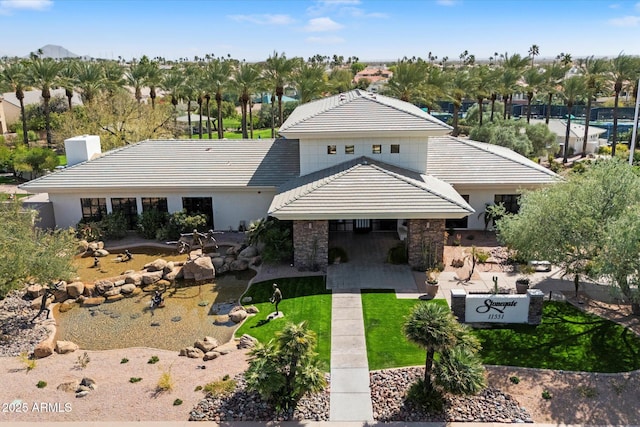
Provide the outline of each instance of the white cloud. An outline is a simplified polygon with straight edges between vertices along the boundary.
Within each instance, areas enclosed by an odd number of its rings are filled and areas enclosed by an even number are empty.
[[[321,37],[317,37],[313,36],[315,37],[308,37],[306,40],[307,42],[315,44],[340,44],[345,42],[346,41],[342,38],[337,36]]]
[[[359,0],[316,0],[313,5],[307,8],[307,13],[310,15],[315,16],[324,14],[330,11],[333,11],[339,8],[347,6],[353,6],[358,5],[362,2]]]
[[[265,14],[257,15],[229,15],[228,18],[238,22],[248,22],[253,24],[262,25],[287,25],[291,24],[295,21],[291,16],[282,14]]]
[[[328,17],[322,17],[320,18],[315,18],[310,20],[304,30],[308,32],[319,32],[336,31],[342,29],[343,25],[339,24]]]
[[[43,11],[49,9],[53,4],[53,0],[0,0],[0,14],[7,15],[17,10],[30,10]]]
[[[376,12],[372,12],[368,13],[364,9],[355,7],[344,7],[339,10],[340,15],[346,15],[351,16],[355,18],[387,18],[388,14]]]
[[[635,27],[640,25],[640,16],[623,16],[625,17],[611,19],[608,21],[609,25],[620,27]]]

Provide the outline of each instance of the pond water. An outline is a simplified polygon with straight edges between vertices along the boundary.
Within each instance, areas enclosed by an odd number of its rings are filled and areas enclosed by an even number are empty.
[[[54,315],[58,324],[56,339],[73,341],[83,349],[98,350],[133,347],[149,347],[176,350],[193,345],[194,341],[209,336],[217,338],[220,343],[227,342],[232,338],[236,325],[225,316],[246,289],[249,281],[256,273],[251,270],[241,272],[228,272],[210,282],[199,285],[178,282],[164,293],[165,304],[163,308],[150,309],[152,291],[95,307],[76,307],[64,313],[54,310]],[[112,272],[102,273],[98,272],[99,276],[91,279],[83,277],[83,269],[94,273],[93,258],[79,258],[80,267],[78,271],[81,280],[87,282],[100,278],[112,277],[127,269],[138,270],[145,264],[158,258],[177,261],[186,259],[186,255],[180,255],[174,259],[160,252],[142,254],[132,249],[133,260],[126,263],[114,262],[115,255],[101,258],[101,266],[116,268]]]

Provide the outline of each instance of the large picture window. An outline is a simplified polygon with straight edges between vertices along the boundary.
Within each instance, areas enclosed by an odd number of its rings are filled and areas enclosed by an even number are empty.
[[[136,228],[138,217],[138,213],[137,209],[136,198],[111,198],[112,210],[113,213],[118,213],[123,214],[127,221],[127,230],[133,230]]]
[[[445,227],[448,229],[464,229],[468,228],[468,215],[467,217],[456,219],[446,219],[445,223]],[[464,200],[468,203],[469,201],[469,195],[461,195]]]
[[[519,212],[519,202],[520,194],[508,194],[500,195],[498,194],[494,196],[494,203],[497,205],[502,204],[508,213],[514,213],[514,214]]]
[[[211,197],[183,197],[182,200],[183,204],[183,208],[188,215],[201,214],[206,215],[207,219],[207,227],[214,228],[213,214],[212,199]]]
[[[160,212],[168,212],[168,206],[166,198],[145,198],[141,198],[143,212],[151,211],[152,210],[156,210]]]
[[[107,214],[106,202],[106,198],[81,198],[82,220],[85,222],[93,222],[100,221]]]

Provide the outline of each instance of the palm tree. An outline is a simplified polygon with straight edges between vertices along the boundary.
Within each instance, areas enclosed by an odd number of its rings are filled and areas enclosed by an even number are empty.
[[[446,96],[446,88],[449,78],[444,69],[419,59],[425,72],[422,84],[420,85],[417,100],[418,104],[426,105],[431,110],[438,107],[437,102]]]
[[[231,62],[224,59],[223,58],[219,59],[216,58],[207,65],[206,74],[206,81],[211,88],[214,95],[217,107],[217,125],[218,139],[224,139],[224,132],[222,112],[223,93],[226,87],[229,85],[233,68]]]
[[[528,52],[531,59],[531,67],[535,66],[534,65],[534,58],[539,55],[539,46],[535,44],[533,44],[529,49],[529,51]]]
[[[455,330],[454,321],[450,315],[450,311],[445,307],[433,304],[419,304],[414,309],[404,325],[404,333],[408,340],[417,344],[426,350],[425,368],[424,377],[424,384],[427,389],[432,388],[431,375],[436,352],[440,353],[452,348],[455,340],[454,328]]]
[[[28,81],[27,68],[23,62],[10,62],[3,68],[0,74],[0,80],[8,85],[15,93],[20,105],[21,116],[23,135],[23,141],[26,146],[29,145],[27,124],[26,119],[24,101],[24,91],[28,85]]]
[[[488,66],[484,65],[480,65],[471,69],[471,90],[478,103],[479,111],[479,126],[482,126],[483,122],[483,100],[489,97],[492,92],[491,88],[492,82],[491,83],[492,73]]]
[[[171,98],[171,103],[174,109],[174,129],[178,130],[177,119],[177,107],[179,100],[183,97],[184,87],[184,76],[183,72],[179,66],[175,66],[163,75],[163,79],[160,85],[167,93]]]
[[[621,53],[611,61],[611,65],[612,79],[614,83],[614,94],[615,92],[613,115],[612,142],[612,156],[615,156],[617,139],[618,117],[619,94],[623,88],[623,85],[634,79],[638,71],[635,66],[635,62],[633,58],[627,55]]]
[[[143,82],[145,86],[149,87],[150,91],[150,95],[152,105],[152,109],[155,109],[155,102],[157,95],[156,88],[161,84],[163,76],[163,71],[159,67],[158,61],[150,61],[145,55],[141,59],[141,64],[144,64],[145,72]]]
[[[51,97],[51,89],[55,87],[58,81],[58,76],[64,64],[49,58],[44,59],[36,58],[29,62],[29,73],[30,83],[34,86],[40,88],[43,101],[45,120],[45,124],[47,143],[47,148],[52,148],[53,144],[50,123],[50,111],[49,104]]]
[[[427,73],[427,66],[425,62],[421,61],[412,61],[402,60],[395,64],[394,72],[387,85],[384,91],[385,94],[399,99],[408,102],[416,103],[421,94],[421,90],[424,85],[425,78]]]
[[[77,61],[72,60],[68,60],[63,63],[64,65],[60,71],[59,80],[60,86],[65,89],[65,95],[67,99],[68,107],[69,111],[73,110],[72,109],[72,100],[73,96],[74,88],[77,82]]]
[[[532,67],[525,71],[523,77],[527,92],[527,123],[530,123],[531,109],[531,103],[533,99],[534,95],[541,87],[544,82],[544,71],[538,68]]]
[[[118,90],[125,86],[125,75],[123,67],[121,66],[119,62],[107,61],[102,64],[103,69],[102,73],[104,77],[104,83],[103,87],[111,96]]]
[[[459,113],[463,100],[471,91],[471,79],[469,74],[469,70],[465,67],[459,67],[451,72],[451,78],[448,92],[453,104],[453,128],[452,136],[459,136],[458,120],[459,122]]]
[[[544,82],[543,87],[548,96],[545,122],[548,126],[550,120],[551,108],[554,95],[559,92],[560,84],[567,70],[567,66],[554,61],[553,63],[545,68],[544,77]]]
[[[128,85],[134,89],[134,97],[140,105],[142,96],[142,88],[144,85],[147,74],[147,68],[145,64],[141,62],[137,62],[133,61],[128,70],[125,74],[125,79]]]
[[[98,64],[92,62],[82,61],[77,63],[76,64],[76,71],[77,85],[82,95],[83,102],[88,104],[92,103],[95,98],[105,86],[107,83],[105,76],[105,68]],[[122,82],[122,69],[118,66],[117,66],[120,76],[120,82]]]
[[[296,87],[299,98],[301,104],[306,103],[314,99],[319,98],[326,89],[327,85],[325,78],[324,66],[321,64],[311,64],[303,61],[292,73],[292,79]]]
[[[590,121],[590,112],[593,99],[603,88],[605,80],[605,74],[608,70],[608,62],[601,58],[595,59],[592,55],[584,60],[582,67],[585,78],[585,85],[587,101],[585,119],[585,130],[581,157],[585,158],[587,148],[588,136]]]
[[[252,95],[259,85],[261,78],[261,71],[258,65],[254,64],[248,64],[244,62],[239,64],[234,77],[234,85],[240,102],[242,118],[242,132],[243,138],[248,139],[249,137],[247,131],[247,106]]]
[[[563,81],[562,86],[562,95],[565,99],[568,110],[563,155],[563,163],[567,163],[568,159],[569,143],[571,123],[572,111],[573,106],[578,97],[582,96],[585,92],[584,77],[580,76],[574,76]]]
[[[499,80],[497,84],[499,90],[502,95],[502,100],[504,104],[503,109],[503,119],[506,119],[508,110],[510,111],[509,106],[510,106],[509,101],[511,95],[516,89],[518,80],[520,76],[516,70],[508,68],[500,67],[496,71],[499,75]]]
[[[284,87],[289,81],[291,74],[299,60],[298,58],[287,59],[284,53],[280,54],[274,51],[274,52],[266,61],[265,69],[267,78],[271,83],[275,91],[275,95],[278,101],[278,109],[279,125],[282,125],[283,121],[282,98],[284,94]]]

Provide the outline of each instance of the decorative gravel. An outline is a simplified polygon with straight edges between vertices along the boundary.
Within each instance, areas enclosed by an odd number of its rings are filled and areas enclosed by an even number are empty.
[[[24,299],[24,292],[15,291],[8,294],[5,299],[0,301],[0,357],[7,356],[17,356],[23,352],[31,353],[37,344],[47,338],[48,334],[47,329],[43,326],[44,314],[42,314],[35,324],[29,323],[38,311],[30,308],[31,301]]]

